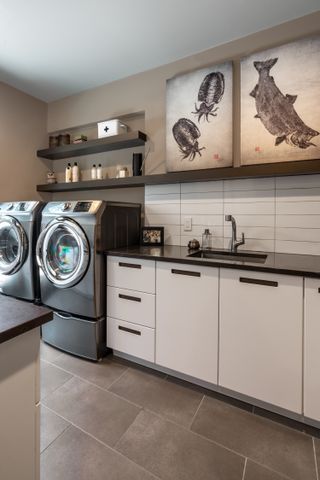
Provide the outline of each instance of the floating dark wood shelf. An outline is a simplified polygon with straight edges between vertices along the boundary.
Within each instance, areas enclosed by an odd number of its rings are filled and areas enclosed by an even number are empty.
[[[83,143],[66,145],[58,147],[38,150],[36,156],[53,160],[80,156],[99,153],[109,151],[141,146],[146,142],[147,138],[145,134],[139,131],[134,131],[128,133],[92,140]]]
[[[37,191],[46,192],[60,192],[107,189],[118,188],[143,187],[149,185],[180,183],[234,179],[257,178],[261,177],[282,176],[303,175],[320,173],[320,160],[314,160],[276,163],[238,167],[218,168],[214,169],[180,172],[142,176],[100,180],[84,181],[73,183],[64,183],[37,185]]]

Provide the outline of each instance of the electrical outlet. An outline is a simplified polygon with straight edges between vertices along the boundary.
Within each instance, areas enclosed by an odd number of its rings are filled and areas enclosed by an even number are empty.
[[[185,217],[184,222],[184,231],[192,231],[192,218],[190,217]]]

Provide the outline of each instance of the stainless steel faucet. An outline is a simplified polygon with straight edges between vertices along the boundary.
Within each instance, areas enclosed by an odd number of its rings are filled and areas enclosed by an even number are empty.
[[[244,234],[242,231],[241,240],[237,241],[237,231],[236,222],[233,216],[231,215],[225,215],[225,221],[231,221],[232,225],[232,236],[230,242],[230,251],[234,253],[237,252],[237,248],[241,245],[245,244],[245,241]]]

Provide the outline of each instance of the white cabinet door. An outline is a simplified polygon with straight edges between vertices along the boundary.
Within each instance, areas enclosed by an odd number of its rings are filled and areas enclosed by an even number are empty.
[[[303,279],[299,277],[249,271],[221,269],[220,276],[220,327],[219,384],[232,390],[298,413],[302,413],[302,343],[303,309]]]
[[[218,316],[218,269],[214,268],[182,264],[164,263],[158,262],[156,268],[156,363],[168,368],[211,383],[217,383]]]
[[[311,279],[307,278],[305,281],[305,355],[304,394],[304,416],[320,421],[320,346],[320,279]]]

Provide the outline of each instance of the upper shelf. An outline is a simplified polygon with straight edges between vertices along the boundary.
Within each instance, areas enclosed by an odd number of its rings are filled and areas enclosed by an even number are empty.
[[[235,167],[219,168],[204,170],[177,172],[132,177],[85,181],[69,183],[46,184],[37,186],[37,191],[48,192],[61,192],[72,191],[95,190],[118,188],[143,187],[149,185],[196,182],[246,178],[255,178],[277,176],[302,175],[320,173],[320,160],[287,162]]]
[[[107,137],[106,137],[77,144],[72,144],[51,148],[38,150],[36,156],[53,160],[81,156],[91,154],[134,147],[144,145],[147,139],[146,135],[140,131],[135,131]]]

